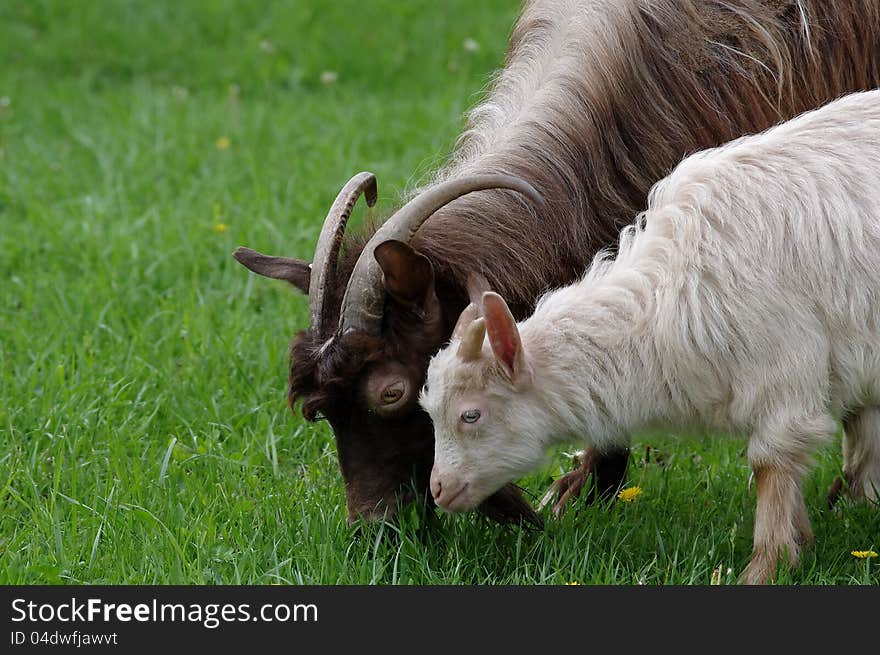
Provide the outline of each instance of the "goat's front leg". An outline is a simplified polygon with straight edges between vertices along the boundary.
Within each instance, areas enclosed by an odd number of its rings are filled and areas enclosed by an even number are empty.
[[[739,581],[745,584],[763,584],[775,577],[779,560],[783,559],[792,567],[797,567],[801,545],[812,540],[813,536],[802,493],[801,484],[813,447],[833,434],[834,422],[830,417],[821,416],[816,418],[793,423],[788,429],[777,431],[752,439],[749,448],[749,458],[754,477],[757,497],[754,531],[754,546],[751,559]]]
[[[575,469],[556,480],[542,500],[539,509],[545,507],[553,498],[557,498],[552,509],[553,514],[558,517],[563,514],[567,505],[578,499],[586,487],[587,491],[586,504],[612,497],[625,483],[630,451],[626,448],[610,451],[600,451],[595,448],[591,448],[575,456]]]
[[[757,505],[754,530],[754,547],[751,559],[741,578],[743,584],[763,584],[775,577],[779,559],[784,558],[792,568],[798,565],[800,543],[810,540],[812,536],[800,488],[801,475],[796,469],[788,465],[765,465],[753,466],[757,497]]]

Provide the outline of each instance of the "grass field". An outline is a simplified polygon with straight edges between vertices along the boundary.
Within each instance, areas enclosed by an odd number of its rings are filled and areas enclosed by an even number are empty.
[[[418,584],[473,583],[709,583],[716,568],[723,583],[732,583],[750,555],[754,501],[743,444],[710,440],[682,443],[660,436],[638,440],[629,475],[644,491],[634,502],[579,509],[538,533],[496,526],[477,516],[406,514],[398,525],[371,527],[355,539],[346,524],[343,493],[331,431],[290,414],[284,404],[287,339],[307,324],[307,301],[280,284],[252,276],[229,256],[239,243],[279,254],[310,257],[321,221],[339,186],[359,169],[376,172],[385,208],[443,158],[502,55],[518,4],[515,0],[284,2],[63,2],[8,0],[0,4],[0,583],[391,583]],[[879,584],[879,561],[855,559],[850,550],[880,549],[880,514],[876,509],[843,504],[835,513],[824,508],[824,492],[840,468],[839,444],[822,452],[805,488],[817,544],[805,550],[801,569],[778,580],[798,584]],[[543,473],[522,481],[536,500],[569,463],[561,451]]]

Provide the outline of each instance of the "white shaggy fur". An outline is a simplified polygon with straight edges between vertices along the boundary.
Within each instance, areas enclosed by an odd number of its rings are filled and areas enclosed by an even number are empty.
[[[709,430],[749,436],[748,456],[755,476],[758,499],[753,558],[742,579],[759,583],[774,575],[779,554],[796,563],[799,545],[812,537],[799,485],[813,449],[833,436],[839,418],[845,417],[844,467],[853,495],[876,498],[880,479],[880,89],[847,96],[771,129],[688,157],[651,191],[648,209],[622,235],[618,256],[600,255],[580,282],[544,296],[532,317],[506,331],[497,311],[487,312],[487,294],[483,298],[483,318],[465,327],[478,350],[466,357],[458,328],[452,344],[432,359],[421,401],[434,420],[436,444],[432,489],[438,503],[452,510],[472,509],[497,488],[542,464],[548,445],[589,436],[592,446],[621,445],[632,432],[661,425],[696,432]],[[482,344],[483,322],[491,338]]]

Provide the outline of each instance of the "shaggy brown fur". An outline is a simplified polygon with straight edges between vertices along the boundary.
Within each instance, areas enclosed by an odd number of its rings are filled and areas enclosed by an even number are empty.
[[[471,270],[483,271],[492,289],[515,304],[530,305],[546,288],[564,285],[582,273],[597,250],[615,242],[618,232],[644,207],[647,190],[687,153],[720,144],[745,133],[758,131],[848,92],[873,88],[880,84],[880,2],[873,0],[750,1],[632,0],[618,3],[530,3],[513,33],[507,64],[490,98],[472,113],[472,123],[450,165],[439,173],[438,180],[476,172],[504,172],[524,177],[544,195],[548,205],[538,218],[521,196],[501,191],[466,196],[437,213],[418,233],[412,245],[433,260],[443,278],[450,276],[461,286]],[[534,44],[550,42],[566,15],[554,20],[546,18],[546,4],[613,6],[613,30],[598,24],[590,35],[580,23],[570,27],[561,62],[549,68],[522,107],[497,100],[517,95],[510,89],[523,86],[531,61],[547,54]],[[486,258],[485,252],[505,254]]]
[[[540,214],[519,195],[505,191],[480,192],[455,201],[430,218],[410,244],[432,261],[447,338],[467,299],[465,284],[469,274],[480,271],[522,319],[545,290],[568,284],[581,275],[597,250],[614,245],[620,228],[644,208],[648,189],[687,154],[762,129],[843,94],[880,85],[880,0],[580,0],[528,2],[513,32],[506,62],[487,98],[472,112],[469,125],[448,165],[438,172],[436,181],[477,173],[502,172],[526,178],[547,200]],[[443,343],[422,336],[418,316],[389,298],[381,338],[347,335],[320,354],[322,342],[312,330],[300,333],[291,346],[290,404],[300,401],[307,419],[323,413],[334,427],[352,516],[385,514],[411,481],[420,496],[425,498],[433,448],[431,425],[415,406],[382,420],[363,403],[361,390],[374,362],[391,359],[402,362],[417,385],[422,385],[428,359]],[[349,240],[340,263],[336,296],[326,301],[337,313],[343,289],[365,238],[361,234]],[[511,489],[499,503],[501,514],[526,510]]]

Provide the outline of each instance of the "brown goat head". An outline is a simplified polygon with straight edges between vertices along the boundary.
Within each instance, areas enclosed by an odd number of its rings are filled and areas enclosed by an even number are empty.
[[[288,401],[292,409],[300,401],[303,415],[309,422],[325,418],[333,428],[345,487],[349,520],[384,518],[394,513],[397,504],[417,500],[429,503],[429,477],[433,462],[433,427],[427,414],[417,404],[430,357],[447,341],[462,305],[447,288],[438,289],[432,262],[408,243],[423,222],[446,204],[465,194],[490,189],[508,189],[519,192],[538,205],[543,202],[539,193],[524,180],[507,175],[480,175],[439,184],[410,201],[390,218],[366,243],[341,247],[345,226],[357,198],[363,194],[371,206],[376,200],[376,179],[371,173],[360,173],[343,186],[324,223],[313,262],[265,255],[243,247],[233,254],[240,263],[260,275],[289,282],[309,296],[311,325],[296,335],[291,343]],[[542,522],[512,485],[487,500],[482,509],[488,516],[502,522],[522,519],[538,527]],[[471,282],[472,293],[481,291],[482,284],[476,275]]]

